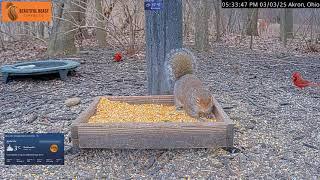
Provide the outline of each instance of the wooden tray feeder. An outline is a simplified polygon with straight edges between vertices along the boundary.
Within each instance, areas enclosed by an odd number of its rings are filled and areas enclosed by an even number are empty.
[[[216,122],[130,122],[108,123],[87,123],[91,116],[95,115],[97,106],[101,97],[96,97],[86,110],[80,114],[78,118],[73,122],[71,130],[71,137],[74,148],[97,148],[120,149],[165,149],[206,148],[229,147],[233,146],[234,123],[232,122],[216,100],[214,99],[215,108],[212,110],[216,118]],[[106,98],[112,101],[117,101],[126,102],[130,104],[157,104],[174,105],[174,100],[172,95],[160,95],[158,96],[106,96]]]

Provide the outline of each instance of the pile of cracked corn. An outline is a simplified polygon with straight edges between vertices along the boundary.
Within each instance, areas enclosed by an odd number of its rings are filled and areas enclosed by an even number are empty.
[[[199,122],[198,120],[189,116],[183,111],[176,111],[175,106],[171,106],[158,104],[131,104],[124,102],[115,101],[111,101],[104,97],[103,96],[97,106],[96,114],[89,119],[88,123],[101,123],[124,122]],[[213,122],[216,119],[204,119],[207,121]]]

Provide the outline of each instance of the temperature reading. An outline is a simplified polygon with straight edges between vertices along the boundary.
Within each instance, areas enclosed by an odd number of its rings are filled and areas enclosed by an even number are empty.
[[[14,146],[14,151],[16,151],[22,148],[19,146]]]
[[[145,10],[162,10],[163,8],[163,0],[145,0],[144,6],[145,8]]]

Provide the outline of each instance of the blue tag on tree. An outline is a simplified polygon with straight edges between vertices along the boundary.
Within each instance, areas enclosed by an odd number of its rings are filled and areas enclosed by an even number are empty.
[[[163,0],[145,0],[144,5],[145,10],[162,10],[163,8]]]
[[[64,133],[5,133],[4,138],[5,165],[64,165]]]

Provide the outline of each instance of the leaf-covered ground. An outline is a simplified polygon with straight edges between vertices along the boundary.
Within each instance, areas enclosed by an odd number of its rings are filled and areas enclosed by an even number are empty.
[[[34,179],[51,177],[51,179],[80,177],[80,179],[105,178],[151,178],[173,179],[187,177],[196,178],[227,179],[231,178],[252,179],[319,179],[320,169],[319,151],[320,147],[320,88],[308,88],[304,90],[298,90],[293,87],[290,77],[293,71],[299,71],[309,80],[320,81],[320,54],[305,54],[289,51],[275,41],[269,46],[262,42],[256,42],[253,50],[249,50],[246,44],[232,45],[228,43],[213,44],[210,52],[202,53],[194,51],[199,59],[199,76],[209,88],[230,117],[236,123],[234,144],[237,150],[233,153],[220,149],[176,150],[84,150],[80,152],[71,151],[68,139],[71,122],[87,107],[94,97],[102,95],[146,95],[146,64],[143,54],[132,58],[127,58],[121,63],[112,62],[113,49],[92,49],[71,58],[81,63],[81,67],[64,82],[55,77],[49,76],[38,78],[20,78],[12,80],[8,84],[0,83],[0,136],[3,140],[3,132],[65,132],[65,166],[7,166],[0,162],[0,173],[1,179],[12,179],[17,178]],[[44,54],[46,48],[38,46],[33,47],[24,42],[19,49],[11,45],[6,52],[0,52],[0,65],[34,59],[46,58]],[[81,97],[81,104],[70,108],[65,106],[64,101],[70,97]],[[4,158],[2,142],[0,143],[0,159]]]

